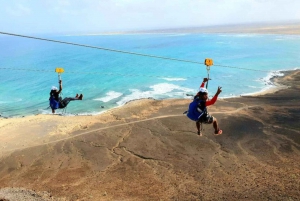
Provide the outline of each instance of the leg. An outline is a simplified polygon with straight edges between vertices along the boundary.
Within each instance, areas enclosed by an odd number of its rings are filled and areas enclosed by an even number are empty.
[[[198,133],[198,135],[202,136],[200,124],[199,120],[198,122],[197,120],[196,125]]]
[[[70,101],[78,100],[82,100],[83,99],[83,95],[81,93],[79,97],[77,94],[75,98],[69,97],[64,98],[60,103],[59,109],[60,108],[64,108],[68,105]]]
[[[66,97],[68,98],[64,98],[59,104],[59,108],[61,108],[61,109],[66,107],[69,103],[69,102],[74,100],[78,100],[78,98],[74,98]]]
[[[219,134],[218,135],[222,134],[222,130],[219,129],[218,123],[216,118],[214,116],[213,121],[213,126],[215,130],[215,134]]]
[[[196,123],[196,126],[199,134],[200,131],[200,122],[198,120]]]
[[[61,101],[68,102],[75,100],[78,100],[78,98],[67,97],[65,98]]]
[[[204,123],[209,124],[213,124],[213,128],[215,129],[214,133],[217,135],[218,135],[222,134],[222,130],[219,129],[218,123],[216,118],[208,114],[207,115],[205,118],[205,119]]]
[[[53,108],[52,111],[53,115],[55,112],[55,110]]]

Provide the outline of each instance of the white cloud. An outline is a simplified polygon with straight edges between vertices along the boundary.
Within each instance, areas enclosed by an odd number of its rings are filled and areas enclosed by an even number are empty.
[[[37,32],[53,32],[53,30],[59,30],[62,32],[94,32],[124,30],[131,30],[161,28],[166,28],[228,24],[292,20],[300,20],[300,1],[296,0],[201,0],[103,0],[45,0],[41,1],[37,0],[13,0],[7,1],[1,0],[0,15],[0,27],[5,27],[6,30],[14,30],[18,32],[25,32],[29,30]]]
[[[28,7],[24,5],[20,4],[15,4],[13,5],[9,5],[6,7],[6,11],[8,14],[9,15],[16,17],[25,17],[31,13],[31,9]]]

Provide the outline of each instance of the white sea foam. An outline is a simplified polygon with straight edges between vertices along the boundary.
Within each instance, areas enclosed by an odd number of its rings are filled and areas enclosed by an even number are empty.
[[[156,98],[154,99],[165,98],[178,97],[183,98],[185,97],[185,93],[193,91],[192,89],[187,88],[172,84],[166,83],[161,83],[149,87],[150,90],[144,91],[143,91],[136,89],[131,89],[130,92],[132,92],[128,95],[124,96],[121,100],[116,103],[119,105],[123,105],[128,102],[132,100],[135,100],[145,98]]]
[[[108,94],[107,92],[105,97],[93,99],[93,100],[105,102],[108,102],[119,97],[123,95],[122,93],[113,91],[109,91]]]
[[[280,77],[285,76],[283,75],[285,74],[280,71],[273,71],[269,73],[268,73],[266,77],[262,78],[259,79],[260,82],[264,82],[265,87],[264,87],[259,91],[258,91],[251,93],[245,93],[241,95],[251,95],[261,93],[276,87],[272,81],[272,78]],[[253,87],[256,88],[261,88],[259,87]],[[249,87],[251,87],[250,85]]]
[[[278,71],[273,71],[269,73],[268,74],[266,77],[259,79],[265,83],[265,85],[273,85],[273,81],[272,83],[271,79],[277,77],[284,76],[284,74],[282,72]]]
[[[191,89],[183,87],[181,87],[177,85],[166,83],[159,83],[161,84],[157,84],[149,87],[155,92],[156,95],[156,93],[163,94],[171,92],[174,90],[185,91],[190,91]]]
[[[183,81],[187,79],[183,78],[170,78],[164,77],[166,78],[160,78],[168,81]]]

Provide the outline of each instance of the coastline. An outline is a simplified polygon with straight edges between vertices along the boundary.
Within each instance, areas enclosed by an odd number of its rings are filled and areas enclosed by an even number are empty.
[[[290,86],[286,86],[277,82],[278,77],[282,77],[287,76],[287,75],[297,71],[300,69],[296,69],[292,70],[288,70],[274,71],[270,74],[272,74],[267,80],[263,81],[268,84],[265,85],[270,85],[260,91],[255,92],[247,94],[242,94],[241,97],[250,96],[259,96],[268,94],[277,92],[278,91],[283,90],[288,88]]]
[[[5,141],[6,140],[5,133],[14,133],[19,134],[14,136],[18,142],[17,138],[32,132],[36,132],[34,137],[31,139],[29,138],[21,142],[20,150],[26,147],[34,146],[40,144],[43,139],[43,142],[60,139],[68,138],[69,134],[77,130],[83,130],[90,127],[92,125],[99,123],[105,123],[114,122],[120,120],[124,121],[126,118],[120,119],[113,114],[128,110],[132,107],[141,109],[139,111],[135,111],[135,114],[129,117],[138,119],[145,118],[152,112],[157,110],[157,108],[151,106],[158,104],[160,108],[164,105],[169,106],[175,104],[185,104],[186,108],[191,101],[191,99],[168,99],[158,100],[151,98],[141,98],[143,99],[131,100],[122,105],[105,111],[95,115],[83,115],[39,114],[17,117],[0,117],[0,138],[2,135],[2,141],[5,145],[0,146],[0,154],[8,146]],[[274,74],[274,76],[270,77],[271,88],[261,91],[232,97],[220,98],[219,96],[218,100],[227,102],[231,100],[250,97],[251,98],[259,97],[278,92],[289,88],[291,87],[278,82],[280,79],[287,78],[300,71],[299,68],[295,70],[289,70],[279,71],[283,75]],[[46,140],[40,137],[46,135],[52,136]],[[28,124],[35,128],[28,127]],[[21,133],[20,128],[24,127]],[[35,136],[40,139],[35,140]],[[11,136],[8,140],[12,140]],[[148,108],[150,104],[151,108]]]
[[[281,90],[287,88],[287,86],[281,85],[275,82],[273,82],[277,79],[275,78],[286,75],[283,73],[288,73],[290,72],[299,70],[298,68],[294,68],[293,70],[279,70],[270,71],[269,75],[259,80],[263,83],[265,83],[266,87],[264,89],[250,93],[237,95],[235,96],[222,97],[219,99],[227,99],[240,97],[266,95],[264,94],[273,93],[279,90]],[[149,98],[142,98],[138,99],[130,100],[123,105],[120,105],[110,109],[104,111],[98,112],[100,111],[95,111],[91,113],[80,113],[76,114],[68,113],[64,114],[60,113],[55,114],[55,116],[69,117],[78,116],[83,116],[81,117],[90,116],[96,116],[109,112],[114,109],[121,108],[125,105],[131,102],[138,101],[145,99],[160,100],[171,100],[182,99],[180,98],[160,99],[155,99],[151,97],[147,97]],[[3,119],[7,119],[16,118],[16,119],[20,118],[24,118],[33,116],[44,115],[54,115],[50,113],[48,114],[41,113],[37,113],[39,114],[30,114],[19,116],[9,116],[5,117],[0,115],[0,120]],[[188,98],[181,98],[184,100],[188,99],[189,100]]]
[[[238,200],[245,198],[252,200],[264,200],[270,197],[279,200],[300,198],[298,187],[300,175],[299,169],[300,131],[298,116],[300,94],[296,93],[299,85],[300,70],[286,72],[286,76],[274,78],[277,83],[290,87],[285,89],[263,95],[232,98],[218,101],[215,105],[209,108],[209,112],[218,119],[224,134],[214,137],[212,126],[205,126],[204,137],[196,135],[195,124],[182,114],[189,103],[190,99],[162,100],[145,99],[130,102],[123,106],[96,116],[73,116],[65,117],[54,115],[39,115],[17,119],[1,119],[0,124],[0,135],[1,139],[0,189],[6,188],[4,194],[0,192],[0,198],[8,199],[8,195],[12,196],[13,192],[9,192],[10,187],[19,188],[34,189],[35,192],[44,192],[55,200],[112,200],[121,199],[140,200],[146,197],[150,199],[207,200]],[[215,193],[210,193],[213,187]]]

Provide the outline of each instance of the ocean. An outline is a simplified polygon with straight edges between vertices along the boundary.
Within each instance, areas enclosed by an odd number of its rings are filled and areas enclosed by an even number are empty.
[[[68,105],[65,115],[95,115],[125,104],[130,101],[145,98],[162,99],[193,98],[185,94],[195,94],[207,72],[204,62],[205,58],[213,58],[214,64],[210,69],[210,79],[208,87],[210,97],[214,95],[218,86],[222,86],[221,98],[233,97],[263,91],[273,86],[270,78],[283,75],[278,71],[293,70],[300,67],[300,35],[226,34],[157,33],[159,34],[127,34],[105,35],[46,35],[38,37],[123,51],[196,62],[200,62],[200,64],[143,56],[50,42],[12,36],[0,35],[0,116],[5,117],[14,117],[41,114],[52,114],[49,105],[49,93],[52,86],[58,86],[58,74],[54,72],[57,67],[64,68],[65,72],[61,74],[63,82],[63,97],[73,97],[77,94],[83,94],[85,98],[81,101],[73,101]],[[57,110],[58,114],[62,114],[63,110]]]

